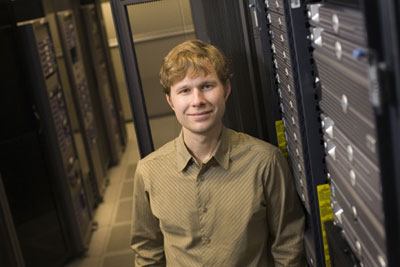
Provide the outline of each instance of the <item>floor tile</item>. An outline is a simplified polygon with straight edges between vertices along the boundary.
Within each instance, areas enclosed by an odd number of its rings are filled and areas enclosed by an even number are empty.
[[[126,181],[122,186],[121,194],[120,195],[120,199],[127,198],[132,198],[133,194],[133,181]]]
[[[115,223],[128,222],[130,223],[132,219],[132,206],[133,208],[132,198],[129,199],[124,201],[120,201],[116,216],[114,221]]]
[[[122,267],[133,267],[134,265],[134,253],[132,252],[128,253],[119,255],[108,256],[104,258],[102,267],[117,267],[115,266]]]
[[[129,249],[130,241],[131,224],[127,224],[125,225],[121,225],[115,226],[111,229],[111,233],[107,247],[106,253],[107,252],[113,252],[121,250],[126,250],[128,247]],[[117,266],[119,265],[114,265]]]

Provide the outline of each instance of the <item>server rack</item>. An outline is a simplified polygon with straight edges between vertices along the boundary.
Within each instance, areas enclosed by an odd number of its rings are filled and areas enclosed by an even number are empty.
[[[269,25],[266,19],[266,8],[264,0],[249,0],[247,10],[249,14],[249,40],[253,43],[252,47],[255,69],[258,71],[257,76],[259,77],[261,90],[258,97],[261,99],[261,109],[264,114],[265,112],[265,120],[266,136],[265,140],[281,148],[285,156],[287,156],[286,146],[284,136],[282,132],[281,121],[282,117],[280,111],[280,99],[275,87],[274,66],[272,59],[273,53],[271,49],[271,38],[268,29]]]
[[[92,186],[97,203],[101,201],[106,187],[108,183],[107,170],[108,165],[106,160],[102,156],[103,142],[101,137],[99,137],[102,133],[101,129],[97,123],[94,109],[92,95],[89,89],[89,86],[82,57],[81,43],[77,35],[77,30],[72,12],[72,10],[57,11],[56,18],[57,24],[60,35],[62,49],[66,62],[67,71],[71,85],[72,96],[77,107],[78,120],[82,133],[82,138],[85,145],[85,149],[89,165],[92,172]]]
[[[3,27],[1,32],[2,74],[9,76],[2,81],[7,81],[3,109],[16,117],[1,119],[7,130],[3,132],[1,142],[1,171],[3,175],[4,183],[25,263],[31,266],[60,266],[71,256],[80,254],[86,249],[91,233],[91,212],[84,187],[63,94],[59,79],[52,42],[46,21],[42,18],[30,21],[22,22],[17,26],[13,23]],[[21,105],[21,109],[13,110],[12,105]],[[15,11],[10,8],[9,13]]]
[[[310,52],[311,44],[307,38],[308,34],[306,15],[306,6],[304,2],[296,1],[270,1],[266,0],[265,7],[267,12],[266,19],[269,25],[269,32],[271,40],[271,47],[273,55],[272,60],[274,64],[277,89],[280,99],[282,118],[284,126],[290,165],[294,176],[297,191],[304,205],[307,223],[305,235],[305,248],[308,262],[310,266],[322,266],[329,265],[329,256],[326,252],[323,239],[323,227],[321,223],[321,207],[319,186],[326,184],[325,166],[323,160],[324,151],[322,144],[322,137],[320,133],[319,109],[317,100],[319,96],[318,92],[315,68],[312,63],[312,56]]]
[[[118,123],[121,135],[121,146],[125,149],[127,142],[127,134],[120,96],[118,88],[117,80],[109,46],[109,42],[106,31],[105,26],[105,22],[102,11],[101,6],[101,1],[97,0],[81,0],[80,3],[82,5],[90,4],[94,4],[97,20],[99,27],[99,33],[104,49],[104,57],[111,85],[111,91],[114,101],[117,114]]]
[[[307,224],[305,244],[309,266],[398,266],[399,236],[399,220],[400,164],[400,147],[398,139],[400,117],[399,108],[400,99],[399,86],[400,75],[398,2],[389,0],[381,1],[344,0],[314,1],[301,0],[285,1],[281,0],[243,1],[233,3],[200,1],[192,1],[195,23],[201,39],[222,45],[229,50],[233,45],[224,43],[230,40],[241,42],[241,49],[264,57],[265,76],[270,77],[270,65],[273,64],[274,84],[264,79],[264,84],[269,84],[266,89],[278,93],[282,117],[285,128],[288,153],[298,192],[306,210]],[[122,4],[116,4],[115,18],[124,18]],[[246,25],[250,17],[253,29],[252,35]],[[263,35],[263,18],[266,22],[268,35]],[[256,90],[255,96],[263,99],[263,94]],[[314,12],[319,9],[324,11],[314,17]],[[118,32],[122,36],[126,34],[126,28]],[[262,62],[256,60],[256,64],[251,64],[251,69]],[[256,116],[254,108],[250,112],[250,116]],[[227,36],[220,35],[220,31],[227,31]],[[244,36],[256,39],[243,41]],[[123,5],[138,1],[124,1]],[[247,53],[243,58],[252,59]],[[331,200],[330,195],[329,185],[332,192]],[[259,79],[255,78],[249,84]]]
[[[54,7],[51,6],[51,1],[43,1],[44,8],[52,37],[60,79],[67,106],[68,114],[70,118],[71,126],[81,167],[84,183],[86,190],[90,207],[95,208],[100,200],[96,191],[96,178],[89,162],[88,157],[91,155],[87,154],[86,144],[83,139],[85,129],[81,128],[79,121],[77,112],[79,107],[75,102],[72,93],[72,86],[68,75],[66,58],[64,55],[62,47],[62,40],[60,39]]]
[[[398,140],[399,120],[398,101],[399,97],[398,82],[398,27],[395,23],[395,13],[390,9],[394,7],[392,0],[373,3],[366,1],[327,1],[309,6],[309,13],[315,58],[321,83],[321,117],[323,124],[325,145],[327,154],[326,159],[332,194],[331,200],[334,213],[334,225],[332,233],[328,235],[328,240],[336,240],[339,231],[344,240],[344,247],[336,247],[332,258],[335,265],[335,258],[344,258],[350,265],[371,266],[395,266],[399,264],[397,254],[399,250],[399,232],[398,228],[399,216],[399,171],[396,163],[399,158],[399,147]],[[350,248],[351,254],[345,252],[346,246]]]
[[[105,125],[111,159],[111,163],[114,165],[118,163],[124,148],[124,134],[121,130],[120,123],[121,118],[119,118],[120,114],[112,91],[117,91],[117,88],[112,87],[112,82],[107,65],[105,49],[104,44],[102,37],[101,26],[95,5],[93,4],[80,5],[81,16],[83,21],[84,30],[88,45],[86,51],[89,51],[90,55],[91,64],[95,78],[98,96]]]

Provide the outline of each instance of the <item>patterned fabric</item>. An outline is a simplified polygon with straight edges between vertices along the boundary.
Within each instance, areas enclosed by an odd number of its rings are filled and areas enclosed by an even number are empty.
[[[303,249],[304,216],[287,163],[279,149],[267,143],[244,134],[224,128],[214,156],[206,163],[200,164],[191,155],[184,144],[182,134],[156,151],[139,161],[134,180],[134,199],[132,249],[136,252],[135,266],[166,266],[170,267],[209,266],[217,267],[226,266],[306,266]]]

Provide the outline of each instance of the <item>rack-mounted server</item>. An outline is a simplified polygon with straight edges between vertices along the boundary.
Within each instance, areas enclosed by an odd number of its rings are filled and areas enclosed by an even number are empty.
[[[318,69],[319,77],[321,81],[321,98],[320,105],[322,110],[321,119],[323,125],[327,167],[332,193],[331,201],[334,214],[334,222],[354,254],[358,264],[364,266],[388,266],[385,218],[382,192],[381,171],[379,155],[375,108],[380,96],[374,93],[372,83],[376,82],[377,68],[370,62],[371,58],[364,13],[361,8],[351,8],[335,4],[324,3],[309,5],[309,13],[314,51],[314,56]]]

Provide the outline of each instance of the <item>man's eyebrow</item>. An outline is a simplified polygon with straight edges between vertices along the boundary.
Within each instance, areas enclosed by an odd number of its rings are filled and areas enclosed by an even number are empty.
[[[182,84],[184,85],[180,85],[180,86],[175,89],[178,90],[179,90],[189,87],[188,84]]]
[[[217,80],[213,78],[209,78],[211,79],[207,79],[200,84],[211,83],[217,83]]]

